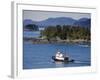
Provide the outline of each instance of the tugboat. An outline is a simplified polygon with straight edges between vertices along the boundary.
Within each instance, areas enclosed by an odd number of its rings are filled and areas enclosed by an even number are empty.
[[[52,58],[54,61],[63,62],[74,62],[74,60],[72,58],[70,61],[69,56],[65,56],[64,54],[59,51],[58,51],[55,56],[52,56]]]

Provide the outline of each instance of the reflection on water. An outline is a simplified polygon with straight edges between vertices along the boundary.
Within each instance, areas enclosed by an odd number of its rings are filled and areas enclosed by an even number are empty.
[[[59,67],[64,67],[64,62],[55,62],[56,67],[61,68]]]

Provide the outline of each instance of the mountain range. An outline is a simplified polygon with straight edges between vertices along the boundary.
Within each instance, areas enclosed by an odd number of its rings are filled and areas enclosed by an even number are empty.
[[[34,21],[30,19],[25,19],[23,22],[24,27],[25,26],[30,24],[34,24],[38,26],[39,27],[46,27],[50,26],[63,25],[71,25],[76,26],[87,27],[91,27],[91,19],[89,18],[81,18],[77,20],[69,17],[58,17],[56,18],[50,18],[40,21]]]

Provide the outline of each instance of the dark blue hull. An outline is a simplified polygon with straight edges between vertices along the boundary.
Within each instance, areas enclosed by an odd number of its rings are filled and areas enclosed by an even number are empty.
[[[65,57],[64,60],[55,59],[57,58],[54,56],[52,56],[52,58],[54,61],[63,62],[74,62],[73,58],[72,60],[69,60],[69,57]]]

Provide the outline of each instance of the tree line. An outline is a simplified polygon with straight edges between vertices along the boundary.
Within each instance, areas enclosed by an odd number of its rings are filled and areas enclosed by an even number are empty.
[[[66,25],[60,26],[62,25],[57,25],[55,26],[50,26],[46,27],[42,32],[41,30],[41,34],[42,38],[43,36],[47,37],[45,38],[49,40],[53,39],[57,39],[58,38],[62,40],[68,40],[66,39],[72,40],[79,39],[90,40],[90,34],[91,36],[90,31],[91,30],[87,27],[86,29],[86,27],[76,26]]]
[[[29,24],[25,26],[24,27],[24,28],[30,31],[39,31],[39,29],[37,25],[33,24]]]

